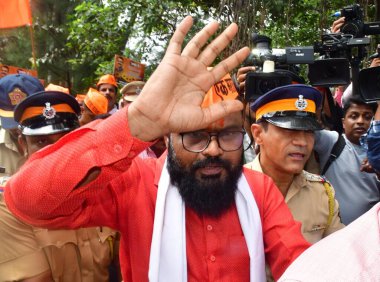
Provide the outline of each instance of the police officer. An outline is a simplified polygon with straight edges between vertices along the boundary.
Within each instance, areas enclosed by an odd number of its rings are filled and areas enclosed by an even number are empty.
[[[275,182],[282,194],[295,219],[302,223],[302,234],[310,243],[314,243],[326,236],[344,227],[340,220],[338,203],[334,197],[334,191],[330,184],[321,176],[309,173],[303,170],[305,164],[313,150],[314,140],[314,131],[322,128],[317,121],[316,110],[320,107],[322,98],[320,92],[309,86],[297,84],[275,88],[259,98],[250,107],[256,114],[256,123],[252,124],[251,129],[255,142],[259,146],[260,152],[251,163],[246,164],[246,167],[262,172],[270,176]]]
[[[0,118],[1,122],[0,127],[0,177],[3,176],[6,178],[14,174],[25,161],[22,151],[17,141],[19,132],[18,131],[17,124],[14,119],[14,110],[17,104],[27,97],[37,92],[44,90],[43,86],[37,78],[24,74],[11,74],[0,79]]]
[[[8,210],[3,199],[2,193],[0,193],[0,228],[1,232],[0,249],[0,281],[15,281],[27,279],[33,277],[34,281],[109,281],[109,268],[115,253],[115,242],[116,232],[106,227],[81,228],[74,230],[49,230],[30,226],[16,219]],[[79,127],[78,115],[80,114],[80,107],[76,99],[66,93],[55,91],[43,91],[28,97],[15,108],[14,118],[19,123],[22,132],[19,141],[27,157],[50,144],[54,143],[67,133]],[[48,175],[45,177],[57,177],[64,172],[57,168],[57,176]]]
[[[276,88],[263,95],[252,104],[251,108],[256,114],[257,121],[250,127],[256,144],[260,145],[260,154],[250,163],[246,166],[262,172],[272,177],[285,199],[296,220],[302,222],[302,233],[309,242],[314,243],[343,227],[339,215],[339,206],[334,197],[334,191],[330,184],[321,176],[305,172],[303,168],[313,149],[314,141],[314,131],[322,129],[316,118],[316,110],[320,107],[322,98],[319,91],[309,86],[299,84],[297,85],[289,85]]]

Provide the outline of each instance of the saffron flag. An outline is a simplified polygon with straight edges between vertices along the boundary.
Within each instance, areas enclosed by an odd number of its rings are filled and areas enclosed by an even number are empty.
[[[29,0],[0,0],[0,28],[11,28],[28,25],[32,25],[32,18]]]

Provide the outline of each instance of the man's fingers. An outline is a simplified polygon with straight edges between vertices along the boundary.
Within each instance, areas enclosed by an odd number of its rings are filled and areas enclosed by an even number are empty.
[[[166,54],[172,53],[173,54],[181,54],[182,44],[186,35],[192,26],[193,22],[193,20],[191,16],[186,16],[181,22],[176,29],[170,41],[167,49]]]
[[[204,45],[206,44],[208,40],[217,30],[219,26],[219,25],[216,21],[212,22],[207,25],[191,39],[182,52],[183,57],[184,56],[188,56],[194,58],[196,58],[199,54]]]
[[[244,47],[227,58],[214,67],[211,71],[213,75],[214,79],[213,84],[217,83],[225,74],[231,72],[234,68],[238,66],[246,59],[249,54],[250,50],[248,47]]]
[[[345,19],[345,17],[341,17],[343,18],[339,18],[338,20],[334,21],[331,28],[331,32],[335,33],[339,32],[341,27],[344,23]]]
[[[247,73],[243,73],[245,74],[240,74],[237,79],[237,80],[239,83],[244,82],[245,82]]]
[[[199,54],[198,60],[202,62],[204,65],[209,66],[221,52],[221,51],[225,49],[235,36],[238,30],[237,24],[233,23],[225,29],[222,33],[207,46],[200,55]]]
[[[211,104],[209,107],[205,108],[202,109],[204,114],[203,125],[201,126],[205,127],[209,125],[209,124],[221,119],[230,114],[236,112],[243,110],[243,103],[237,100],[225,100],[215,104]]]
[[[238,69],[237,75],[238,77],[242,75],[244,75],[250,71],[254,71],[257,69],[253,66],[244,66],[246,67],[242,67]]]
[[[245,81],[240,83],[239,82],[239,87],[240,91],[245,91]]]

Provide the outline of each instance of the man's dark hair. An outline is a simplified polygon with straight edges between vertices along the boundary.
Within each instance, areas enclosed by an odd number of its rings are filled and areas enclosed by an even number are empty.
[[[354,97],[350,97],[344,104],[343,109],[343,116],[345,116],[350,107],[354,104],[359,105],[367,106],[368,107],[375,113],[377,109],[377,103],[366,103],[363,99],[359,97],[353,96]]]
[[[257,123],[261,125],[265,132],[266,131],[268,130],[268,121],[264,120],[266,119],[262,119]]]

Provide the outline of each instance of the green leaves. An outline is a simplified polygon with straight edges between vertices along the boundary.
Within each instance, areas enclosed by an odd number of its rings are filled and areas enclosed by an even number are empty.
[[[287,46],[303,46],[310,45],[319,40],[323,30],[329,29],[335,19],[330,15],[347,5],[345,0],[225,0],[194,1],[186,0],[181,1],[131,0],[68,0],[64,1],[46,0],[31,1],[32,7],[39,76],[47,81],[70,87],[74,92],[85,92],[89,86],[93,86],[98,76],[107,72],[112,72],[114,54],[123,55],[146,63],[146,79],[163,57],[165,48],[179,21],[189,14],[194,17],[194,27],[190,32],[188,39],[211,18],[220,20],[222,24],[221,29],[233,21],[239,24],[239,32],[232,44],[221,56],[226,56],[242,47],[250,44],[251,33],[254,31],[272,37],[272,48],[283,48]],[[0,62],[21,67],[30,68],[31,48],[29,32],[26,27],[10,30],[1,30],[0,43]],[[364,7],[366,21],[375,21],[376,9],[376,2],[360,0],[360,4]]]

